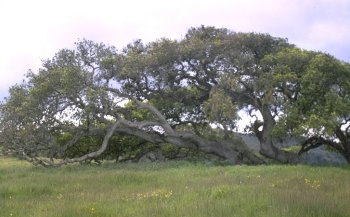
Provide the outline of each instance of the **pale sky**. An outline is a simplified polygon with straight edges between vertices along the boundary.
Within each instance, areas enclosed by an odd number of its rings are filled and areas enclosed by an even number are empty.
[[[342,60],[350,62],[350,0],[210,0],[129,0],[123,1],[111,0],[0,0],[0,101],[7,95],[7,91],[9,87],[21,81],[28,69],[38,70],[42,59],[51,58],[61,48],[74,48],[74,42],[83,38],[116,46],[119,50],[135,39],[141,39],[147,42],[164,37],[175,39],[182,39],[189,27],[197,27],[201,25],[223,27],[238,32],[257,32],[268,33],[274,36],[288,38],[290,42],[302,48],[327,52]]]

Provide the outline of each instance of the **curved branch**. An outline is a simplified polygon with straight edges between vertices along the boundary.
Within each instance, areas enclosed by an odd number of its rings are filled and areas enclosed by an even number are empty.
[[[314,149],[323,145],[327,145],[334,148],[340,152],[343,153],[344,151],[344,149],[336,143],[329,140],[327,140],[321,137],[317,137],[315,136],[308,139],[301,144],[302,148],[301,149],[298,153],[300,155],[312,149]]]
[[[80,157],[70,159],[66,159],[58,162],[55,162],[52,160],[41,159],[36,157],[31,157],[23,153],[24,157],[29,161],[34,163],[35,164],[40,164],[44,166],[59,166],[64,165],[70,163],[81,162],[85,160],[97,157],[103,153],[106,149],[110,140],[111,137],[113,136],[116,129],[120,123],[120,121],[117,121],[116,123],[109,127],[109,128],[106,134],[100,147],[97,151],[91,152]]]
[[[166,119],[161,113],[160,111],[153,106],[149,104],[141,102],[137,100],[135,100],[138,106],[139,106],[148,110],[153,113],[157,117],[160,122],[160,124],[159,125],[163,127],[164,131],[171,136],[175,135],[175,133],[173,129],[170,125]]]
[[[161,113],[158,109],[151,105],[147,103],[142,102],[134,97],[127,94],[123,93],[116,89],[107,87],[105,89],[108,91],[113,93],[120,97],[123,97],[132,100],[141,108],[147,109],[149,111],[156,116],[159,121],[160,121],[159,125],[162,126],[165,132],[170,135],[174,135],[174,131],[166,119]]]

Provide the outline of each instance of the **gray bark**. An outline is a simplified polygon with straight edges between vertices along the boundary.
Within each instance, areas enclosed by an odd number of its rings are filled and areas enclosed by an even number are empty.
[[[263,127],[262,131],[258,132],[256,132],[258,138],[260,142],[260,153],[264,156],[268,157],[268,158],[276,160],[283,163],[292,163],[296,162],[297,158],[297,154],[292,153],[281,150],[274,146],[273,141],[273,137],[272,132],[275,126],[275,121],[267,105],[263,105],[261,110],[260,110],[263,117]]]
[[[240,144],[233,144],[226,140],[218,141],[212,141],[204,139],[194,133],[185,131],[177,131],[171,127],[164,117],[156,108],[149,104],[138,102],[137,103],[140,107],[147,109],[155,115],[158,121],[145,121],[139,122],[126,120],[117,116],[117,120],[114,124],[110,125],[105,133],[104,139],[99,149],[95,151],[76,158],[56,161],[37,158],[36,157],[24,156],[29,160],[36,164],[40,164],[46,166],[59,166],[65,164],[84,161],[88,159],[95,158],[102,154],[106,149],[112,136],[119,133],[135,136],[144,140],[155,144],[170,143],[180,147],[195,148],[207,153],[213,154],[225,159],[232,164],[240,164],[244,163],[251,164],[260,164],[265,162],[259,158],[246,147]],[[155,131],[144,130],[150,127],[161,127],[164,132],[162,133]],[[78,136],[72,139],[67,145],[71,146],[78,141]],[[105,132],[101,130],[98,132]]]

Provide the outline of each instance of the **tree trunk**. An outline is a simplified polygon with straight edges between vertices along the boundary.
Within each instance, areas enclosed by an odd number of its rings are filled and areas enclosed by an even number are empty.
[[[274,146],[273,141],[273,137],[272,132],[275,126],[275,121],[267,105],[264,105],[260,110],[263,117],[263,127],[262,131],[257,134],[261,134],[258,138],[260,142],[260,153],[264,156],[278,161],[284,163],[295,163],[297,159],[297,154],[292,153],[281,150]]]
[[[175,145],[179,147],[194,148],[198,149],[206,153],[213,154],[218,156],[228,161],[232,164],[244,164],[242,163],[251,164],[261,164],[265,162],[258,157],[247,148],[239,144],[234,144],[229,141],[212,141],[204,139],[195,134],[191,132],[179,131],[174,131],[174,134],[170,136],[155,135],[155,133],[151,138],[149,133],[143,132],[142,130],[123,128],[125,129],[117,129],[117,131],[129,134],[140,138],[156,144],[163,143],[170,143]]]
[[[225,159],[232,164],[261,164],[265,162],[253,153],[245,146],[238,142],[227,140],[214,141],[205,139],[192,132],[182,131],[178,131],[172,128],[166,120],[156,108],[150,105],[139,102],[138,105],[143,108],[147,109],[157,116],[158,122],[154,121],[143,121],[139,122],[135,121],[130,121],[120,118],[113,124],[108,127],[105,133],[103,130],[98,132],[104,133],[104,139],[99,149],[95,151],[76,158],[61,160],[59,162],[49,161],[37,158],[30,158],[35,163],[36,163],[48,166],[57,166],[69,163],[78,162],[97,157],[103,153],[106,149],[112,136],[116,134],[125,134],[134,136],[146,141],[156,144],[169,143],[176,145],[179,147],[194,148],[198,149],[204,152],[216,155]],[[157,131],[150,131],[148,127],[152,127],[154,126],[163,127],[164,132],[160,133]],[[72,145],[78,141],[77,139],[73,138]],[[28,159],[31,157],[27,155]]]
[[[187,144],[190,142],[200,150],[204,152],[214,154],[223,158],[233,164],[261,164],[266,162],[259,158],[246,147],[238,143],[234,144],[228,140],[216,141],[211,141],[205,140],[198,136],[193,134],[192,134],[187,137],[180,138],[180,142],[183,144]]]
[[[345,149],[342,153],[343,156],[346,160],[349,165],[350,163],[350,151],[349,153],[348,149]]]

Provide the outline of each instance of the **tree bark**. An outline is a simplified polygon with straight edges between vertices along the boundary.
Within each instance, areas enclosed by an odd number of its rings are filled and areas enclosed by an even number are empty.
[[[59,166],[65,164],[79,162],[98,157],[100,155],[106,150],[112,136],[119,133],[135,136],[141,139],[156,144],[169,143],[179,146],[177,147],[195,148],[207,153],[213,154],[225,159],[232,164],[261,164],[265,162],[243,145],[239,144],[234,144],[233,141],[225,140],[216,141],[204,139],[192,132],[184,131],[178,131],[172,128],[163,115],[154,107],[152,105],[141,102],[137,102],[138,106],[142,108],[147,109],[155,115],[157,120],[147,121],[130,121],[118,116],[116,117],[116,121],[113,125],[107,120],[104,122],[110,124],[106,130],[95,131],[105,133],[103,142],[98,150],[75,158],[56,161],[27,156],[24,157],[36,164],[40,164],[46,166]],[[74,145],[79,139],[80,134],[77,132],[77,136],[67,143],[68,146]],[[160,126],[164,132],[159,132],[159,130],[152,129],[152,127],[159,128]]]
[[[212,141],[204,139],[195,134],[191,132],[182,131],[178,131],[172,130],[173,134],[171,135],[150,134],[149,132],[145,132],[135,127],[135,123],[133,123],[133,126],[125,126],[121,128],[116,129],[116,132],[121,132],[130,135],[136,136],[149,142],[157,144],[166,143],[170,143],[175,145],[179,147],[191,148],[195,148],[207,153],[213,154],[218,156],[228,161],[232,164],[261,164],[265,162],[258,157],[247,148],[238,144],[233,144],[228,141]]]
[[[271,113],[268,105],[264,105],[260,111],[262,115],[263,119],[263,127],[262,131],[258,132],[255,134],[259,134],[258,138],[260,142],[260,153],[264,156],[274,160],[276,160],[282,163],[295,163],[297,159],[297,154],[292,153],[281,150],[274,146],[273,141],[273,137],[272,132],[275,126],[275,121]]]
[[[309,138],[302,143],[301,145],[301,149],[298,154],[299,155],[308,151],[312,149],[314,149],[323,145],[325,145],[333,148],[336,150],[346,159],[347,163],[349,163],[350,165],[350,155],[349,148],[350,144],[347,139],[348,138],[344,138],[344,140],[339,139],[339,142],[332,141],[324,138],[320,136],[316,136]]]

